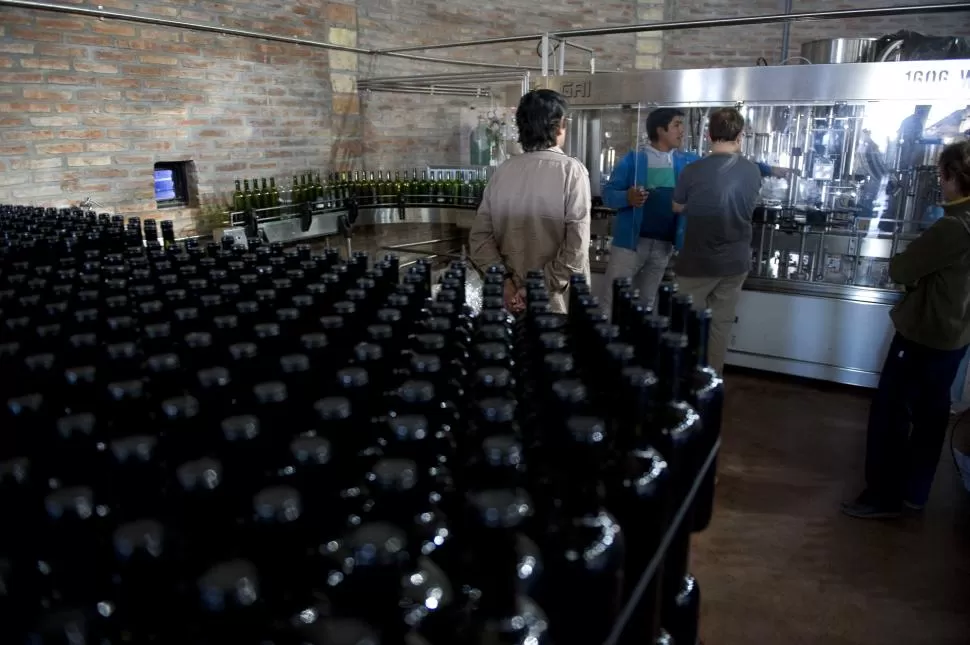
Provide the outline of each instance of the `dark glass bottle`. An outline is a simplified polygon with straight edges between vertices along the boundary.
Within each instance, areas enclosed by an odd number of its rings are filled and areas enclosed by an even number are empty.
[[[622,608],[625,549],[624,537],[619,524],[603,505],[603,468],[608,452],[608,434],[606,422],[598,418],[573,416],[568,419],[560,443],[561,470],[555,475],[555,486],[559,504],[541,540],[546,554],[546,569],[538,598],[549,613],[551,633],[557,642],[602,643],[609,634]],[[581,552],[585,557],[574,557]]]
[[[693,366],[687,372],[687,399],[701,416],[703,431],[698,446],[698,463],[709,455],[720,435],[723,401],[723,381],[713,368],[708,364],[708,344],[711,320],[711,311],[707,309],[693,311],[689,326],[690,350]],[[714,485],[717,463],[716,458],[705,475],[695,498],[693,513],[693,531],[703,531],[708,525],[712,516],[714,493]]]
[[[463,574],[471,593],[479,598],[470,616],[468,628],[460,642],[472,645],[486,645],[490,643],[501,643],[509,645],[547,645],[551,642],[548,631],[549,622],[541,608],[528,596],[521,592],[518,571],[521,566],[518,549],[520,529],[532,514],[531,500],[525,492],[519,489],[491,489],[469,495],[467,542],[468,562]]]

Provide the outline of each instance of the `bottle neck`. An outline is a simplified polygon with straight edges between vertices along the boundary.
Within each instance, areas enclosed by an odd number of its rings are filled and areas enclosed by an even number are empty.
[[[709,349],[710,319],[706,317],[693,319],[690,331],[690,345],[693,349],[693,353],[695,360],[695,366],[699,368],[705,368],[709,366],[708,357]]]
[[[679,348],[662,347],[659,354],[657,366],[659,400],[663,403],[671,402],[680,400],[680,377],[683,351]]]

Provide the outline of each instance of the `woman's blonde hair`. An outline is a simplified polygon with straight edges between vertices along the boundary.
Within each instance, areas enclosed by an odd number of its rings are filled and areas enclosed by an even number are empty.
[[[943,180],[955,180],[960,193],[964,195],[970,195],[970,141],[963,141],[946,146],[940,155],[939,166]]]

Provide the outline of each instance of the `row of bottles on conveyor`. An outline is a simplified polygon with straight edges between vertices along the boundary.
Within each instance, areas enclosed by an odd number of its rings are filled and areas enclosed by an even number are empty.
[[[293,176],[292,184],[277,186],[275,178],[260,178],[236,180],[232,201],[232,210],[237,211],[314,203],[326,208],[345,208],[352,199],[362,206],[382,204],[395,205],[402,199],[405,203],[474,206],[480,202],[486,183],[486,174],[482,171],[459,170],[455,171],[421,171],[420,178],[416,168],[408,177],[408,171],[386,172],[382,170],[368,173],[359,171],[330,173],[326,179],[321,179],[321,174],[305,173]]]
[[[0,509],[6,529],[0,535],[0,643],[102,643],[407,645],[587,645],[604,641],[618,620],[716,433],[720,380],[705,364],[709,316],[663,283],[656,312],[645,311],[628,285],[618,281],[613,325],[607,322],[581,276],[572,279],[570,315],[551,315],[541,273],[528,276],[528,313],[514,322],[503,308],[501,271],[486,273],[481,314],[470,318],[465,302],[465,262],[450,264],[433,299],[431,264],[423,259],[403,272],[392,255],[373,263],[361,252],[343,261],[336,252],[250,241],[250,246],[136,243],[131,222],[103,221],[77,212],[0,207],[0,401]],[[621,643],[695,643],[699,590],[687,569],[688,524],[631,617]]]

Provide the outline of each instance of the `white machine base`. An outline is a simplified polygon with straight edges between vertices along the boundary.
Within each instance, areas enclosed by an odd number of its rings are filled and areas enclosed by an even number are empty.
[[[867,303],[837,298],[744,290],[739,302],[736,323],[731,335],[726,364],[870,388],[877,386],[883,362],[894,332],[889,316],[891,305]]]

